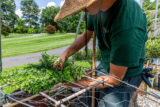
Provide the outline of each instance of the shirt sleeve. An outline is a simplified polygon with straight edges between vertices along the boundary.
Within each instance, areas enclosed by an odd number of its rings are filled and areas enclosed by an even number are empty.
[[[87,30],[92,31],[94,31],[94,28],[92,20],[91,15],[88,15],[87,20]]]
[[[144,52],[145,41],[144,38],[145,34],[142,30],[141,32],[138,31],[137,33],[136,29],[130,29],[132,30],[123,31],[113,36],[112,35],[111,41],[111,45],[112,49],[111,47],[110,61],[111,63],[116,65],[128,67],[132,67],[139,66],[139,62],[143,52]]]

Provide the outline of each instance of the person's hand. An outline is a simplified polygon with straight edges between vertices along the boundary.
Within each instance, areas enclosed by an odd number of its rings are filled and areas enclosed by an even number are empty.
[[[64,85],[77,88],[81,88],[88,87],[96,83],[95,81],[89,79],[83,78],[82,80],[78,81],[75,82],[75,84],[69,83],[70,84],[66,84]],[[79,85],[76,85],[77,84]]]
[[[79,85],[70,84],[66,84],[64,85],[78,88],[89,87],[95,84],[99,81],[103,81],[106,80],[107,76],[100,76],[95,79],[98,81],[90,80],[92,79],[82,78],[82,80],[78,81],[75,82],[75,83],[80,85],[84,87],[77,86]],[[94,88],[104,88],[107,87],[102,84],[98,85]]]
[[[61,56],[62,57],[60,57],[54,62],[53,67],[54,70],[61,70],[62,72],[63,68],[63,64],[66,60],[66,58]]]
[[[106,82],[105,80],[110,77],[106,76],[100,76],[95,79],[98,81],[104,81],[104,83],[102,84],[97,85],[96,88],[106,88],[108,86],[104,85],[105,81],[107,84],[107,80]]]
[[[97,83],[102,81],[107,80],[105,79],[109,77],[107,76],[100,76],[94,79],[98,80],[96,81],[89,79],[79,81],[75,82],[85,87],[89,87]],[[100,84],[95,87],[96,88],[106,88],[107,86],[103,84]],[[105,83],[107,81],[103,82]]]

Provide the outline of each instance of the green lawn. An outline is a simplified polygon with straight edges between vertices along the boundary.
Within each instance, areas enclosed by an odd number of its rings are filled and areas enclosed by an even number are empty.
[[[2,39],[10,38],[23,37],[28,36],[32,36],[34,34],[22,34],[14,33],[10,33],[9,35],[5,37],[5,36],[2,35]]]
[[[74,34],[70,35],[72,34],[55,34],[51,35],[47,34],[44,34],[44,35],[36,37],[22,38],[16,38],[6,39],[2,39],[2,57],[6,57],[20,55],[32,53],[43,51],[45,51],[61,47],[71,44],[74,40]]]

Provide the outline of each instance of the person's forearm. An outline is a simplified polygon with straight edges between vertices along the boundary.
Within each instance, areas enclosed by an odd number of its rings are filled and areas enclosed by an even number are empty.
[[[105,81],[105,83],[115,86],[120,84],[120,81],[118,80],[123,80],[124,77],[127,71],[128,67],[119,66],[112,64],[110,64],[110,71],[109,75],[103,76],[98,77],[97,79],[101,81],[106,79],[106,78],[109,80]],[[103,84],[101,84],[96,87],[98,88],[105,88],[108,87],[103,85]]]
[[[65,57],[65,59],[66,59],[78,51],[83,47],[85,46],[86,42],[86,32],[84,32],[78,39],[74,41],[72,45],[64,51],[64,52],[61,56],[61,57]],[[87,32],[87,43],[88,43],[91,37],[92,33],[91,32]]]

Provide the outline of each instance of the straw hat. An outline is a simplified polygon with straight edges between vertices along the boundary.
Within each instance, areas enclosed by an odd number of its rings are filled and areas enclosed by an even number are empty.
[[[56,22],[59,20],[61,20],[66,17],[70,15],[75,13],[76,12],[85,8],[86,8],[92,4],[96,1],[98,0],[65,0],[64,4],[57,15],[56,16],[54,20]]]

